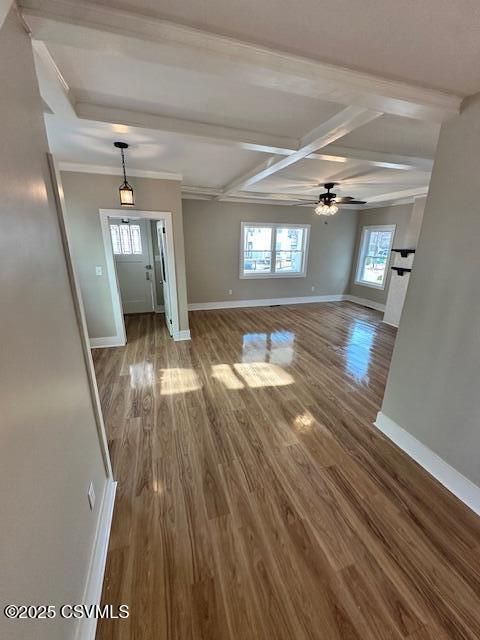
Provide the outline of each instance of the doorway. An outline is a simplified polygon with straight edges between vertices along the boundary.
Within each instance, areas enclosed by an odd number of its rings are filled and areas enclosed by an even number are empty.
[[[112,210],[101,209],[100,214],[107,269],[112,297],[112,303],[118,336],[121,343],[126,343],[124,314],[163,312],[169,335],[175,338],[179,335],[178,320],[178,306],[176,286],[172,218],[171,212],[136,211]]]

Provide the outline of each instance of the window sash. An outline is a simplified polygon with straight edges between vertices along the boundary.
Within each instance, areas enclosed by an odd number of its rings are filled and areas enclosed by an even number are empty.
[[[268,277],[305,277],[310,225],[300,225],[280,223],[241,223],[240,275],[241,279]],[[299,229],[302,231],[301,236],[301,241],[296,249],[277,249],[277,229]],[[247,229],[266,228],[270,230],[271,245],[269,249],[255,249],[248,247]],[[255,260],[255,254],[264,253],[265,264],[269,262],[269,268],[261,269],[246,269],[246,263],[249,265],[251,260]],[[298,268],[292,269],[277,266],[283,254],[290,254],[290,263],[292,265],[294,255],[298,258],[297,263]],[[285,262],[289,261],[285,256]]]

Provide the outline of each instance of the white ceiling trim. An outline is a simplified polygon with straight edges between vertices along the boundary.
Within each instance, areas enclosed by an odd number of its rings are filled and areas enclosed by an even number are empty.
[[[429,158],[415,157],[376,151],[372,151],[361,149],[330,145],[326,154],[313,154],[307,157],[333,161],[337,161],[356,160],[374,167],[391,169],[408,170],[419,170],[431,172],[433,167],[433,160]]]
[[[333,116],[302,138],[299,149],[286,157],[273,156],[266,161],[258,165],[246,173],[238,177],[225,186],[223,190],[223,195],[218,198],[221,199],[254,184],[275,173],[305,158],[310,154],[319,149],[330,144],[359,127],[381,116],[381,113],[365,109],[361,107],[349,106]]]
[[[58,163],[61,171],[70,172],[77,172],[107,175],[123,175],[122,167],[114,167],[102,165],[94,165],[70,162],[61,161]],[[129,169],[128,172],[128,176],[135,177],[139,177],[177,181],[182,181],[183,178],[181,174],[166,172]]]
[[[119,124],[133,127],[170,132],[197,137],[207,142],[215,141],[221,143],[239,146],[244,149],[269,153],[290,153],[298,148],[298,139],[278,136],[247,130],[176,118],[107,106],[98,105],[84,102],[76,102],[75,107],[76,113],[79,118],[93,121]]]
[[[34,37],[41,40],[111,51],[112,47],[120,55],[161,62],[166,54],[165,44],[186,47],[214,56],[210,72],[224,74],[227,69],[239,79],[258,85],[347,105],[355,105],[388,113],[439,122],[459,113],[461,97],[449,93],[428,89],[325,63],[187,27],[115,8],[99,6],[91,2],[77,3],[73,0],[19,0]],[[98,37],[98,30],[110,36]],[[137,41],[134,47],[128,40],[133,38]]]

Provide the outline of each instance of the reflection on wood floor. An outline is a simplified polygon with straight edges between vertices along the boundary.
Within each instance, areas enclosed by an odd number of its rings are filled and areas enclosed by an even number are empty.
[[[371,426],[381,403],[395,334],[393,329],[381,323],[379,314],[347,302],[287,307],[196,312],[190,314],[192,341],[175,343],[169,338],[161,315],[132,316],[127,319],[128,346],[93,351],[118,491],[102,602],[130,605],[130,619],[100,622],[97,637],[101,640],[179,640],[386,639],[435,640],[480,638],[480,520]]]

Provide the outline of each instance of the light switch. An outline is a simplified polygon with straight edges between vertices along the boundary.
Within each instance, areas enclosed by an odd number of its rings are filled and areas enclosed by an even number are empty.
[[[97,276],[102,276],[103,274],[103,270],[102,266],[97,266],[96,265],[95,270]]]

